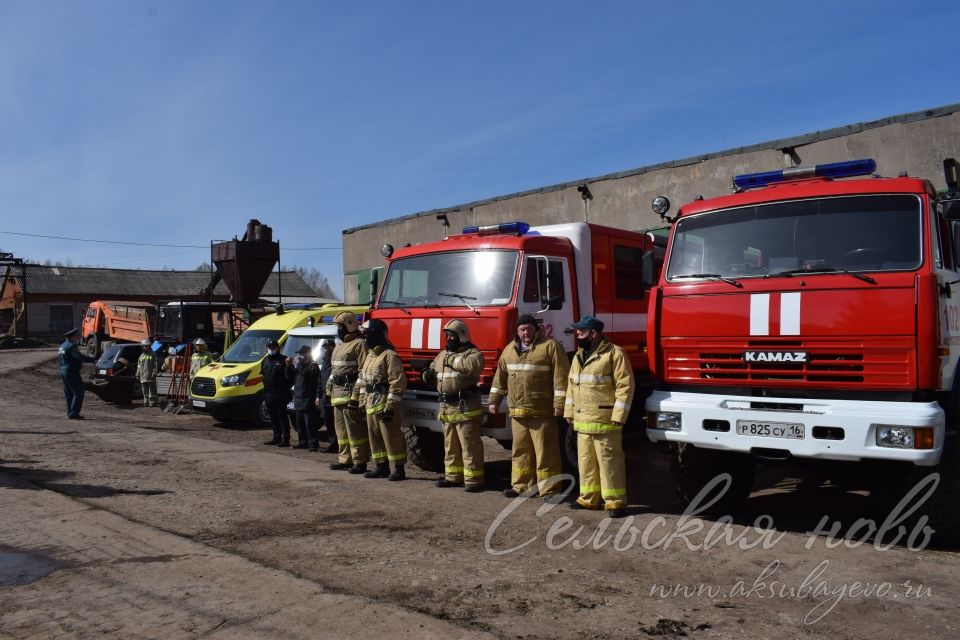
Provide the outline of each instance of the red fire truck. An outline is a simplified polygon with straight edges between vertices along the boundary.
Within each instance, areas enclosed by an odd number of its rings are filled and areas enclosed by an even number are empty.
[[[442,470],[442,428],[437,418],[438,402],[436,390],[421,381],[421,373],[443,347],[443,326],[451,319],[465,320],[474,343],[485,355],[485,367],[479,386],[486,396],[501,350],[515,337],[515,322],[520,314],[533,313],[542,323],[544,333],[560,341],[570,353],[574,351],[574,337],[569,325],[582,315],[591,314],[606,322],[606,333],[628,353],[639,378],[648,379],[645,328],[650,286],[656,279],[656,238],[651,234],[624,231],[586,223],[560,224],[530,228],[527,224],[518,222],[482,227],[473,227],[443,240],[397,249],[385,244],[381,253],[388,259],[383,285],[371,315],[388,323],[389,337],[405,366],[409,385],[403,404],[404,426],[412,462],[428,470]],[[508,447],[512,438],[508,418],[501,413],[485,416],[484,433]],[[561,420],[564,463],[576,468],[575,438],[567,434],[565,421]],[[642,407],[642,398],[636,398],[634,406]]]
[[[934,470],[940,472],[940,485],[920,509],[943,541],[960,540],[957,427],[960,416],[960,262],[960,204],[957,200],[957,162],[946,161],[948,192],[938,195],[929,181],[913,177],[875,178],[876,163],[870,159],[736,176],[732,195],[691,202],[669,219],[667,199],[654,199],[654,210],[672,223],[666,265],[653,291],[647,332],[651,366],[656,372],[656,387],[646,402],[648,437],[672,453],[674,477],[679,492],[688,502],[720,472],[730,472],[732,480],[718,506],[727,507],[750,493],[756,461],[803,459],[819,465],[840,481],[872,481],[875,491],[900,492]]]

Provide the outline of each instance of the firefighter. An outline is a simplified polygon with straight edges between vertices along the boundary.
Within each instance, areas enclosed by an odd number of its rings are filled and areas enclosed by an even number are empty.
[[[584,316],[572,326],[576,333],[578,350],[571,365],[564,416],[577,432],[580,485],[580,495],[570,507],[596,510],[602,507],[613,518],[625,517],[627,504],[625,462],[622,446],[622,428],[628,416],[635,386],[634,376],[630,362],[621,348],[611,343],[603,334],[604,323],[591,316]]]
[[[359,370],[363,367],[367,354],[364,340],[358,328],[355,314],[344,311],[335,316],[334,321],[336,325],[340,344],[336,345],[331,356],[331,371],[325,390],[333,409],[333,426],[339,446],[338,461],[329,465],[332,470],[345,470],[354,474],[366,473],[370,455],[370,444],[366,419],[356,400],[351,399],[358,377]]]
[[[444,325],[445,351],[439,353],[433,362],[422,374],[423,380],[429,384],[436,383],[439,394],[440,407],[438,417],[443,426],[445,457],[445,476],[436,481],[436,486],[443,488],[463,485],[467,492],[481,492],[484,482],[484,450],[481,438],[482,422],[481,397],[477,385],[484,366],[484,357],[478,348],[471,342],[468,327],[462,320],[453,320]]]
[[[263,401],[268,411],[273,432],[273,437],[262,444],[266,445],[275,445],[281,447],[289,447],[290,427],[287,406],[291,398],[291,388],[294,382],[295,373],[285,356],[281,353],[278,341],[274,339],[267,343],[267,349],[268,353],[261,364],[261,375],[263,379]]]
[[[197,338],[194,343],[196,349],[191,358],[189,375],[191,380],[194,378],[199,370],[212,362],[212,356],[207,350],[206,341],[202,338]]]
[[[157,374],[158,364],[157,359],[151,348],[151,341],[148,339],[143,339],[140,343],[142,348],[142,352],[138,359],[137,367],[135,375],[141,386],[144,404],[144,406],[151,407],[156,406],[158,402],[157,395]]]
[[[359,373],[352,398],[365,408],[372,459],[376,465],[375,469],[364,473],[365,478],[388,478],[393,481],[405,480],[406,445],[401,426],[401,413],[402,395],[407,385],[406,377],[400,360],[393,346],[387,339],[387,325],[380,319],[372,319],[367,322],[363,332],[365,345],[368,351],[364,364]],[[390,474],[390,462],[394,463],[394,471]]]
[[[558,419],[562,416],[567,384],[569,361],[563,346],[554,339],[544,336],[536,319],[530,314],[519,316],[516,326],[517,335],[514,341],[504,348],[494,375],[488,400],[490,413],[495,414],[504,395],[507,394],[513,439],[512,452],[511,487],[503,492],[506,497],[515,498],[537,483],[541,497],[546,498],[558,494],[561,488],[557,482],[549,479],[561,473],[561,464]]]
[[[64,334],[65,341],[60,345],[58,352],[59,371],[63,384],[66,403],[67,417],[71,419],[84,419],[80,414],[82,408],[85,391],[84,384],[81,374],[83,362],[96,362],[94,358],[84,355],[78,347],[80,340],[80,331],[76,327]]]

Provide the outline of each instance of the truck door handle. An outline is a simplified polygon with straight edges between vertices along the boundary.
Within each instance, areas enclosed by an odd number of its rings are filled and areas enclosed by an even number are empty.
[[[564,329],[564,333],[567,334],[572,334],[574,333],[574,329],[567,327],[569,328]]]

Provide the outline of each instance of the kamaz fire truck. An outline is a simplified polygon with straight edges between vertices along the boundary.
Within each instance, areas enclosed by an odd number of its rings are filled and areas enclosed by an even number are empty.
[[[732,195],[686,203],[673,220],[665,215],[670,203],[663,198],[654,199],[654,210],[672,223],[665,267],[652,295],[648,327],[651,366],[656,372],[657,386],[646,402],[648,438],[662,443],[673,456],[674,479],[681,496],[689,501],[718,473],[729,472],[733,480],[719,504],[728,506],[750,494],[755,461],[799,459],[819,464],[839,478],[873,481],[873,489],[894,492],[935,470],[941,473],[939,488],[920,508],[943,542],[960,540],[957,428],[960,417],[960,262],[960,204],[957,200],[957,162],[945,161],[948,192],[939,195],[927,179],[873,177],[877,164],[869,159],[736,176]]]
[[[540,320],[543,332],[561,342],[569,353],[574,352],[574,336],[569,326],[581,315],[592,314],[605,322],[607,335],[627,352],[640,379],[648,379],[645,343],[649,290],[657,275],[657,239],[651,234],[631,232],[585,223],[560,224],[530,228],[526,223],[517,222],[471,228],[442,240],[394,250],[389,244],[381,250],[387,262],[383,285],[371,316],[387,322],[390,340],[405,366],[409,387],[403,402],[403,423],[412,462],[428,470],[442,469],[442,427],[437,417],[439,407],[436,389],[421,380],[421,374],[443,347],[443,326],[454,318],[466,322],[473,342],[483,353],[486,365],[479,383],[484,403],[501,350],[515,337],[515,322],[520,314],[530,313]],[[484,433],[508,447],[512,438],[509,420],[502,411],[495,415],[485,415]],[[567,433],[566,423],[560,418],[563,457],[568,468],[576,465],[575,437]],[[642,417],[642,397],[634,401]]]

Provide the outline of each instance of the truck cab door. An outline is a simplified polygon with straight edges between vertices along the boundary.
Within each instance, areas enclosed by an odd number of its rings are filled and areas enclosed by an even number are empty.
[[[572,333],[564,333],[565,329],[574,322],[573,298],[571,289],[570,266],[566,257],[537,255],[525,255],[521,271],[520,288],[517,297],[518,315],[529,314],[542,321],[543,334],[557,339],[569,353],[574,350],[574,339]]]

